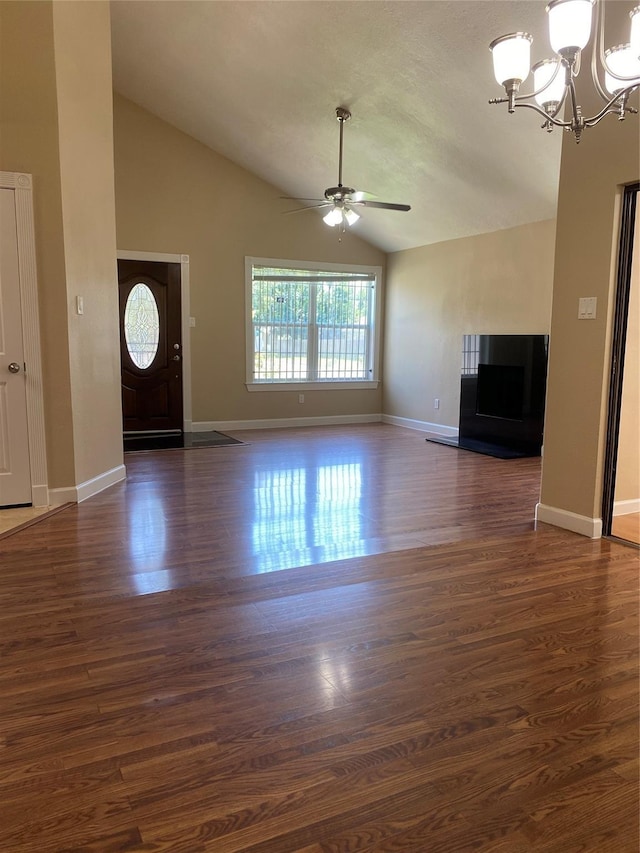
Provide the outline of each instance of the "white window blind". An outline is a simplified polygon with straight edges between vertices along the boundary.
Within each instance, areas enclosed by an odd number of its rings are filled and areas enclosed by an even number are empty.
[[[251,262],[250,271],[250,369],[248,382],[267,384],[294,383],[349,383],[375,380],[375,311],[378,274],[373,271],[346,269],[320,269],[298,263],[294,266]]]

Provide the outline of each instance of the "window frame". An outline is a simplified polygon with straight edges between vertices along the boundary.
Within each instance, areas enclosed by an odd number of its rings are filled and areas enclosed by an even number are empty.
[[[379,373],[380,357],[382,302],[382,266],[327,263],[323,262],[269,258],[245,256],[245,309],[246,389],[251,392],[274,391],[376,390],[380,383]],[[315,272],[325,272],[373,275],[373,299],[372,322],[369,333],[369,367],[372,379],[324,379],[300,381],[274,381],[254,379],[254,342],[252,311],[253,295],[253,266],[258,266]]]

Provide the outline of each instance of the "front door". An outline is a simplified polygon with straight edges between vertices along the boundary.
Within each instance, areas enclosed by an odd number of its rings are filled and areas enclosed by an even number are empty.
[[[22,324],[22,319],[15,200],[15,193],[9,189],[0,189],[0,507],[32,503],[27,411]]]
[[[123,424],[123,432],[158,431],[181,431],[183,424],[181,306],[181,291],[180,264],[155,261],[118,260]]]

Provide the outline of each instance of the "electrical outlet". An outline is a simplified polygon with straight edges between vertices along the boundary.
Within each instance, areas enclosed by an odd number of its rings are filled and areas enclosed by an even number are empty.
[[[440,399],[436,397],[435,399],[434,397],[434,409],[439,409],[440,405]]]
[[[304,394],[299,394],[298,397],[298,403],[300,404],[304,403]]]

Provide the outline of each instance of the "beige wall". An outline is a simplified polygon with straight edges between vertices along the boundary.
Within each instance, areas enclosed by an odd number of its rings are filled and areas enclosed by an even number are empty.
[[[122,464],[119,322],[118,316],[113,148],[112,84],[109,6],[106,2],[55,2],[54,7],[54,27],[62,199],[66,273],[66,298],[72,402],[76,483],[83,483]],[[77,314],[76,299],[79,295],[83,298],[84,314]]]
[[[118,250],[189,254],[191,313],[197,324],[191,331],[193,421],[215,422],[380,413],[381,390],[305,391],[305,403],[299,405],[297,392],[247,392],[245,385],[245,324],[244,260],[246,256],[384,265],[386,255],[358,238],[352,230],[339,242],[335,230],[329,228],[311,211],[285,217],[281,212],[297,205],[279,200],[281,192],[123,97],[115,95],[114,108],[117,232]]]
[[[0,170],[32,173],[34,181],[34,208],[43,364],[46,434],[50,485],[63,486],[74,482],[73,434],[67,322],[65,267],[62,214],[53,20],[52,4],[48,2],[0,2]]]
[[[435,244],[388,255],[383,407],[385,414],[458,428],[462,336],[466,333],[548,333],[550,321],[555,221],[549,220],[506,230]],[[440,398],[440,410],[434,410],[433,399]]]
[[[614,503],[618,504],[630,501],[640,502],[640,206],[636,212],[635,231],[631,277],[631,285],[626,338],[621,412]],[[618,509],[624,511],[630,508],[619,505]],[[638,511],[637,505],[633,511]]]
[[[113,342],[114,321],[117,335],[117,306],[113,294],[115,286],[115,210],[113,194],[113,172],[109,6],[107,2],[1,2],[0,7],[0,169],[33,173],[37,264],[41,323],[46,432],[50,488],[66,489],[88,481],[122,464],[118,347]],[[85,315],[81,318],[74,313],[76,293],[85,296]]]
[[[622,123],[608,116],[595,128],[586,130],[579,145],[566,133],[563,140],[558,206],[550,353],[541,504],[560,512],[557,522],[571,524],[573,515],[580,517],[593,526],[592,534],[597,535],[601,512],[604,451],[610,363],[610,343],[619,221],[620,186],[639,180],[640,174],[640,136],[637,116],[630,116]],[[580,297],[597,297],[597,319],[578,321],[578,301]],[[578,89],[585,116],[596,112],[602,105],[592,92]],[[628,30],[628,5],[608,4],[608,14],[619,17],[618,23]],[[622,35],[611,30],[606,43],[615,44],[622,41]],[[584,55],[583,66],[588,67],[589,57]]]

